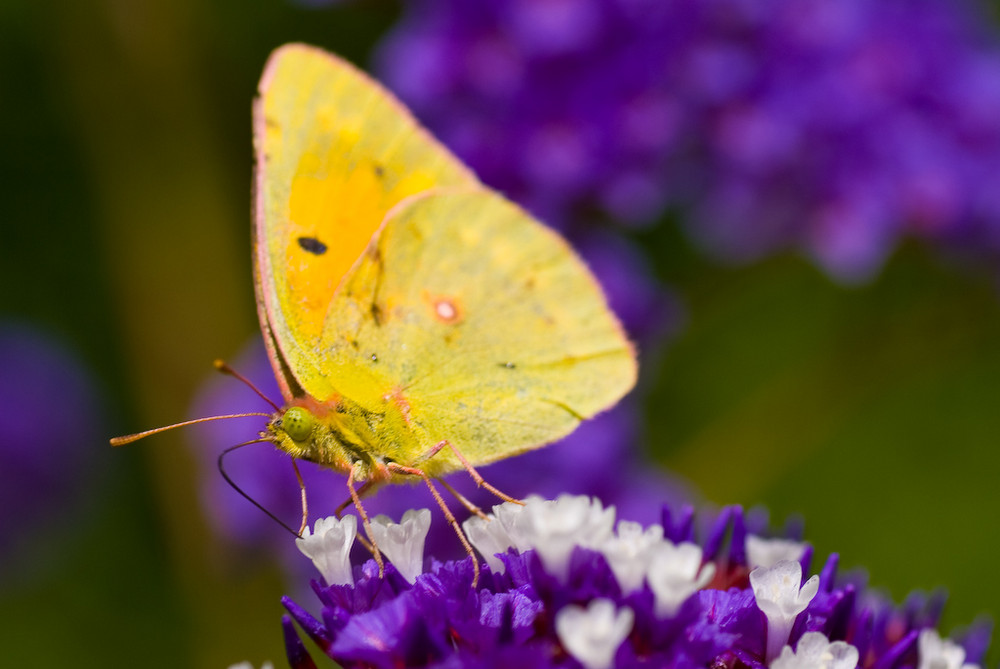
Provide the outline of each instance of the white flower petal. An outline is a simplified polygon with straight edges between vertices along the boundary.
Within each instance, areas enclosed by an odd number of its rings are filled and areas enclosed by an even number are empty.
[[[522,504],[507,502],[493,507],[493,515],[512,542],[508,547],[513,547],[521,553],[534,547],[528,542],[531,538],[530,533],[522,527],[527,517],[522,518],[525,510],[547,501],[538,496],[533,495],[524,499]]]
[[[785,646],[778,657],[771,662],[770,669],[855,669],[858,663],[859,655],[857,648],[843,641],[830,642],[824,634],[817,632],[809,632],[802,635],[794,652],[790,646]]]
[[[598,547],[611,535],[615,511],[613,506],[605,509],[598,499],[585,496],[562,495],[555,500],[528,500],[523,508],[509,523],[508,531],[514,539],[519,550],[534,548],[547,571],[563,581],[568,577],[569,559],[575,546]]]
[[[751,572],[749,578],[758,607],[765,615],[768,621],[766,661],[769,662],[776,658],[787,643],[796,617],[806,608],[818,591],[820,577],[814,576],[801,586],[801,565],[796,561],[780,561],[772,567],[759,567]]]
[[[329,585],[344,584],[353,585],[354,581],[349,557],[350,551],[357,533],[357,520],[355,516],[349,515],[341,519],[332,516],[315,521],[313,533],[307,525],[301,538],[296,539],[296,545],[303,554],[309,557]]]
[[[928,628],[921,630],[918,640],[918,669],[978,669],[977,665],[964,663],[966,653],[964,648],[949,639],[942,639],[936,630]]]
[[[760,566],[771,567],[783,560],[799,561],[806,550],[807,544],[787,539],[779,538],[766,539],[753,535],[748,535],[745,544],[748,564],[752,569]]]
[[[503,573],[505,569],[504,563],[495,556],[499,553],[506,553],[509,548],[516,544],[503,524],[494,515],[484,519],[478,516],[471,516],[462,525],[464,531],[470,542],[485,559],[491,570],[497,573]],[[513,504],[512,506],[520,507],[520,505]]]
[[[658,525],[653,525],[644,530],[641,524],[629,521],[619,521],[616,535],[607,538],[599,549],[605,557],[616,578],[623,593],[627,594],[641,588],[652,557],[652,550],[663,538],[663,528]]]
[[[405,512],[400,523],[394,523],[388,516],[378,515],[371,523],[373,538],[380,549],[388,558],[404,578],[411,584],[415,582],[417,576],[423,573],[423,557],[424,545],[431,521],[431,511],[425,508],[417,510],[412,509]]]
[[[635,614],[630,608],[624,607],[616,612],[614,602],[607,599],[595,599],[585,608],[574,605],[565,606],[556,615],[555,621],[556,633],[565,650],[588,669],[607,669],[611,667],[616,652],[631,630]]]
[[[685,601],[695,592],[705,587],[715,574],[715,566],[712,562],[702,565],[702,548],[692,543],[685,542],[676,545],[667,540],[661,540],[652,550],[652,555],[646,578],[655,597],[656,613],[660,618],[674,615]]]

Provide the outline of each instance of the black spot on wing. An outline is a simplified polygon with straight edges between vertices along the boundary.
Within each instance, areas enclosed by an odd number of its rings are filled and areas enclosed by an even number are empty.
[[[318,239],[313,237],[299,237],[297,240],[300,247],[304,250],[315,255],[321,255],[326,252],[328,247]]]

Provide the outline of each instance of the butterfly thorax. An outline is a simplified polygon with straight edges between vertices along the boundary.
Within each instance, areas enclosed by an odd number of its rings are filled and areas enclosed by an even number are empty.
[[[397,427],[384,424],[393,417],[365,411],[358,405],[342,400],[320,402],[308,397],[294,400],[281,412],[274,415],[268,425],[265,436],[281,450],[296,458],[312,462],[343,472],[354,471],[356,481],[385,480],[393,477],[386,468],[387,462],[399,460],[399,454],[409,450],[396,441],[402,433]],[[386,441],[386,435],[395,435],[393,441]]]

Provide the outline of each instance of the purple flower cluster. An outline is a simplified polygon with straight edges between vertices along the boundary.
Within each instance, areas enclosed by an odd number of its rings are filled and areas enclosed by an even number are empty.
[[[86,499],[99,469],[97,444],[102,442],[103,409],[97,382],[90,370],[57,338],[33,325],[0,319],[0,403],[4,408],[0,416],[0,562],[6,563],[22,545],[37,541],[43,533],[52,533],[53,527],[68,528],[78,519],[78,512],[87,506]]]
[[[901,235],[913,235],[995,256],[1000,249],[1000,197],[992,181],[1000,166],[1000,46],[976,0],[534,0],[413,0],[376,55],[381,76],[437,135],[485,180],[558,227],[572,230],[601,216],[632,225],[657,220],[669,206],[682,206],[690,234],[719,257],[746,261],[783,248],[802,248],[831,274],[844,280],[860,280],[876,272]]]
[[[862,577],[838,574],[838,557],[832,554],[817,574],[802,582],[812,563],[812,548],[791,539],[760,538],[764,530],[737,507],[727,507],[703,524],[705,538],[697,543],[693,510],[663,508],[662,524],[647,526],[621,521],[613,531],[614,512],[592,499],[564,496],[554,501],[529,500],[526,506],[500,505],[489,520],[467,520],[465,530],[487,561],[478,584],[474,584],[471,559],[442,562],[431,558],[426,573],[422,556],[413,552],[417,512],[402,521],[408,552],[388,539],[382,546],[391,560],[382,579],[373,560],[352,568],[344,556],[357,524],[329,519],[298,543],[324,573],[324,580],[311,582],[321,607],[317,617],[286,597],[285,637],[291,667],[313,666],[292,621],[324,652],[345,667],[587,667],[660,667],[886,669],[968,669],[983,656],[990,634],[989,624],[975,624],[958,643],[942,639],[935,630],[943,598],[912,595],[901,608],[866,587]]]

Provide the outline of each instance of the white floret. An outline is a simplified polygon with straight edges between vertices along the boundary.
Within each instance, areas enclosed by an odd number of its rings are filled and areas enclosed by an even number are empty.
[[[514,541],[503,524],[494,516],[489,516],[485,519],[478,516],[471,516],[462,525],[463,529],[471,544],[485,559],[491,570],[498,573],[503,573],[505,567],[503,563],[496,555],[506,553],[509,548],[514,547]],[[520,505],[512,504],[511,506],[521,507]]]
[[[819,577],[814,575],[805,584],[801,583],[802,574],[800,562],[794,561],[780,561],[772,567],[759,567],[751,572],[749,577],[757,605],[767,618],[767,644],[766,661],[770,662],[778,656],[782,648],[787,644],[793,625],[798,614],[805,610],[818,591]]]
[[[608,669],[612,666],[615,654],[631,630],[635,615],[630,608],[624,607],[616,611],[614,602],[607,599],[594,599],[586,608],[575,605],[567,605],[556,614],[555,623],[556,633],[565,650],[587,669]]]
[[[616,534],[608,537],[599,549],[605,557],[618,582],[623,594],[627,594],[641,588],[652,559],[653,550],[663,539],[663,528],[658,525],[653,525],[644,530],[641,524],[629,521],[619,521]]]
[[[918,669],[978,669],[978,665],[965,663],[966,650],[949,639],[942,639],[936,630],[929,628],[921,630],[918,640]]]
[[[424,546],[431,520],[431,511],[425,508],[417,510],[412,509],[405,512],[400,523],[395,523],[388,516],[378,515],[371,523],[372,535],[379,548],[393,564],[401,575],[411,584],[415,582],[417,576],[423,573],[423,558]]]
[[[296,539],[296,545],[303,554],[309,557],[329,585],[345,584],[353,585],[354,581],[349,557],[350,551],[357,533],[357,520],[355,516],[350,515],[340,519],[330,517],[319,519],[315,522],[313,531],[306,527],[301,538]]]
[[[751,569],[758,567],[772,567],[780,561],[785,560],[799,561],[805,552],[807,544],[783,538],[764,538],[753,535],[748,535],[745,544],[747,561]]]
[[[611,535],[615,517],[614,506],[605,509],[599,499],[584,496],[562,495],[555,500],[528,499],[522,510],[505,525],[516,543],[519,550],[534,548],[547,571],[563,581],[568,577],[569,562],[573,549],[577,546],[597,548]]]
[[[855,669],[858,663],[859,655],[857,648],[843,641],[830,642],[826,636],[819,632],[806,632],[800,639],[794,652],[790,646],[785,646],[778,657],[771,662],[770,669]]]
[[[669,541],[663,540],[652,549],[652,558],[646,578],[655,597],[656,615],[662,618],[674,615],[685,601],[695,592],[705,587],[715,574],[715,565],[711,563],[702,564],[703,553],[701,547],[689,542],[683,542],[676,545]]]

